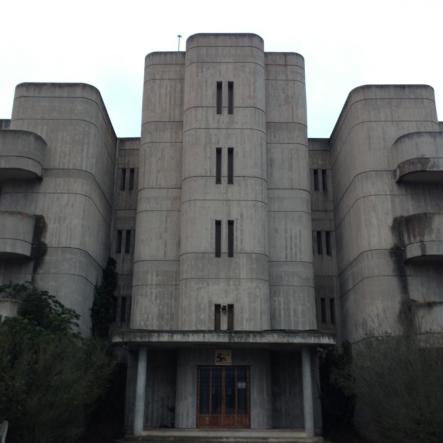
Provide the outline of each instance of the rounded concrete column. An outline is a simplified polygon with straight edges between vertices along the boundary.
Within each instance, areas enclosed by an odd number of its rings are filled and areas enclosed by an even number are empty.
[[[214,328],[214,304],[234,304],[234,330],[261,330],[270,328],[268,224],[265,79],[263,43],[260,37],[250,34],[215,35],[199,34],[189,38],[187,44],[184,98],[183,132],[180,255],[180,286],[178,306],[178,325],[180,329],[192,329],[208,330]],[[215,221],[221,222],[221,257],[215,257]],[[228,220],[233,224],[234,255],[228,257]],[[233,183],[228,183],[228,148],[233,149]],[[221,113],[217,113],[216,100],[217,84],[221,85],[223,107]],[[217,149],[221,150],[221,182],[216,180]],[[229,113],[227,102],[230,82],[233,86],[233,112]]]
[[[137,374],[136,383],[135,403],[134,418],[134,435],[141,435],[143,431],[144,420],[145,402],[146,381],[147,367],[147,350],[145,347],[141,347],[138,352]]]
[[[311,353],[309,347],[304,347],[302,350],[302,368],[303,390],[304,421],[304,426],[307,438],[314,436],[314,420],[313,397],[312,376],[311,357]]]

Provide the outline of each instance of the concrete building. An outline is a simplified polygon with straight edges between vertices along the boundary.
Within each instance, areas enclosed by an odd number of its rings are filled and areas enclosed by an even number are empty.
[[[17,87],[11,120],[0,120],[0,282],[31,280],[82,314],[81,329],[87,334],[93,293],[109,254],[116,259],[119,275],[117,325],[112,341],[128,350],[127,420],[128,433],[158,435],[149,429],[246,428],[250,437],[274,429],[292,429],[289,433],[271,434],[283,439],[322,433],[317,377],[317,348],[335,344],[336,327],[338,340],[358,341],[368,335],[401,332],[404,303],[414,310],[418,332],[440,332],[443,328],[441,263],[443,255],[443,132],[436,113],[433,89],[427,86],[364,86],[351,91],[330,139],[307,139],[304,59],[297,53],[265,53],[261,37],[251,34],[197,34],[188,38],[186,52],[158,52],[146,56],[141,138],[116,138],[98,90],[83,84],[22,84]]]

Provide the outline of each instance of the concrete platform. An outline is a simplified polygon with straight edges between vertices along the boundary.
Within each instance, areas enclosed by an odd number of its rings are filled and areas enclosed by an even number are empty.
[[[173,443],[230,443],[287,443],[328,443],[321,437],[308,438],[303,430],[297,429],[289,429],[281,430],[277,429],[265,430],[259,430],[243,429],[239,430],[225,429],[210,430],[202,429],[154,429],[144,431],[142,436],[135,437],[129,436],[118,443],[144,442],[149,443],[164,443],[168,442]]]

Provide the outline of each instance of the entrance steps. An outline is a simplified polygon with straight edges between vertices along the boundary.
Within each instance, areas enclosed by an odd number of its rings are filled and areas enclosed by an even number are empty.
[[[295,429],[291,430],[269,429],[271,430],[254,430],[248,429],[236,430],[228,429],[224,430],[220,429],[214,430],[190,429],[158,429],[144,431],[143,435],[135,437],[131,435],[117,443],[326,443],[322,437],[318,437],[308,438],[303,431]]]

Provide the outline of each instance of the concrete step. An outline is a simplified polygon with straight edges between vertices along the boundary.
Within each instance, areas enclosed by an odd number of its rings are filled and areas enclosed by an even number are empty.
[[[326,443],[321,436],[312,438],[306,437],[305,433],[299,430],[194,430],[164,429],[145,431],[142,436],[137,437],[129,436],[117,443],[215,443]]]

